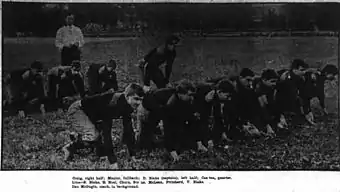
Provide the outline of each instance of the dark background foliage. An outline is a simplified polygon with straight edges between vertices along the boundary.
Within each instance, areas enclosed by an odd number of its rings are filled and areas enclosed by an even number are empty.
[[[211,4],[163,3],[136,3],[132,4],[126,3],[122,4],[108,3],[95,3],[91,4],[85,3],[64,4],[28,3],[24,3],[4,2],[2,7],[3,13],[3,32],[4,36],[16,36],[17,32],[25,33],[31,36],[47,37],[51,37],[55,36],[56,31],[64,22],[65,14],[71,12],[75,14],[76,18],[76,24],[82,28],[91,23],[96,23],[105,27],[110,26],[110,31],[105,31],[113,34],[121,32],[134,32],[139,22],[146,24],[141,31],[145,32],[168,31],[199,30],[210,33],[214,31],[247,31],[251,30],[256,31],[301,30],[327,30],[334,31],[340,29],[340,23],[337,19],[340,15],[340,4],[336,3],[300,3],[278,4],[263,4],[259,3],[255,4],[245,3],[240,4],[232,3],[228,3],[221,4],[215,3]],[[118,29],[117,24],[118,20],[125,26]]]

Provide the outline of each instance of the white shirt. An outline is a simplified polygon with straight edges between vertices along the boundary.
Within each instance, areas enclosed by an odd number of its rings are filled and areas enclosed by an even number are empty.
[[[70,46],[70,45],[78,42],[79,43],[79,47],[81,47],[85,44],[84,39],[82,32],[80,28],[73,25],[71,26],[64,26],[60,28],[57,32],[56,36],[55,45],[60,49],[62,49],[65,45],[66,47]]]

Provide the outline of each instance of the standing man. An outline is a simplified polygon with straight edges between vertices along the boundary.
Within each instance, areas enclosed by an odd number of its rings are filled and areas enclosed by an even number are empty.
[[[73,25],[74,21],[74,16],[73,14],[69,14],[66,18],[66,26],[61,27],[57,32],[55,44],[61,53],[61,62],[62,66],[70,66],[73,60],[80,60],[80,56],[81,52],[80,48],[84,46],[84,40],[82,32],[80,28]]]
[[[176,57],[176,53],[175,46],[179,41],[179,38],[176,36],[170,36],[166,41],[164,45],[153,49],[140,61],[139,66],[141,70],[142,75],[142,79],[144,86],[148,87],[150,86],[150,82],[151,80],[156,84],[157,88],[165,88],[166,86],[169,82],[170,76],[172,72],[172,66],[174,61]],[[160,67],[164,62],[165,64],[165,74],[161,71]]]

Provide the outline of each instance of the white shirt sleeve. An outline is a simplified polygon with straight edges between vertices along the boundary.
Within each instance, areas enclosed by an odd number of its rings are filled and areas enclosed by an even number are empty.
[[[57,31],[55,43],[55,46],[59,48],[59,49],[63,48],[64,44],[63,46],[63,27],[61,28]]]
[[[83,47],[85,43],[84,39],[83,34],[80,28],[77,28],[78,33],[79,47]]]

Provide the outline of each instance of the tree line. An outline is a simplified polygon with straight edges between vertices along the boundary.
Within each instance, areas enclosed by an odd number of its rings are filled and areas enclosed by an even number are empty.
[[[61,3],[57,4],[14,2],[3,2],[2,10],[3,12],[3,36],[16,36],[18,32],[43,37],[51,37],[55,36],[56,30],[64,24],[65,15],[70,12],[75,14],[76,20],[76,25],[84,29],[90,23],[94,23],[102,26],[111,33],[129,32],[136,31],[137,27],[139,32],[150,32],[161,31],[176,32],[186,30],[196,30],[208,33],[219,31],[256,31],[309,30],[324,30],[335,31],[340,30],[340,24],[337,20],[340,16],[340,4],[336,3],[291,3],[282,5],[278,4],[225,4],[203,4],[167,3],[136,3],[132,4],[128,3],[121,4],[109,3],[81,3],[67,4]]]

